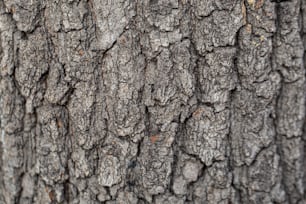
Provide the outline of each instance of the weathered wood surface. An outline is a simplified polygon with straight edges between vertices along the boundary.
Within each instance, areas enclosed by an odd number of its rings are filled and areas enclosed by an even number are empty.
[[[71,204],[122,203],[199,204],[234,203],[240,204],[305,203],[305,142],[306,138],[305,121],[305,96],[306,0],[273,1],[263,0],[0,0],[0,114],[1,118],[0,161],[0,204],[31,204],[64,203]]]

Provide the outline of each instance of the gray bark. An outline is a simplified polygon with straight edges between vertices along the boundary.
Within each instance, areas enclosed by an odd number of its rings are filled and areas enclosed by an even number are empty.
[[[272,1],[266,0],[57,0],[0,0],[0,123],[1,127],[0,152],[0,204],[25,204],[70,203],[74,204],[119,203],[219,204],[305,203],[306,170],[305,157],[305,100],[306,0]]]

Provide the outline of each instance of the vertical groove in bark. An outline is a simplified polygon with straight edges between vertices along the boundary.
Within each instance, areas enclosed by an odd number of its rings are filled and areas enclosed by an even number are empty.
[[[305,51],[300,33],[302,28],[300,11],[301,1],[293,1],[279,4],[278,12],[277,12],[279,20],[279,31],[276,37],[276,51],[275,49],[276,56],[275,63],[281,74],[282,78],[282,86],[277,106],[277,136],[280,143],[280,153],[282,164],[284,185],[289,203],[295,203],[302,202],[304,192],[303,181],[303,176],[304,172],[303,167],[304,153],[303,129],[305,114],[305,69],[303,61],[304,51]]]
[[[305,91],[306,3],[302,0],[281,1],[257,0],[145,0],[141,1],[105,0],[33,1],[3,0],[0,4],[0,79],[1,83],[0,108],[0,203],[72,203],[76,204],[97,203],[303,203],[305,191],[305,112]]]
[[[303,62],[305,71],[306,69],[306,3],[305,1],[301,1],[301,10],[302,22],[302,27],[301,32],[304,48],[304,59]],[[306,158],[305,160],[306,154],[306,118],[305,116],[304,121],[303,138],[304,146],[304,150],[303,159],[304,169],[306,169]],[[303,184],[304,188],[304,199],[306,199],[305,197],[306,193],[306,174],[304,170]],[[305,102],[305,106],[306,108],[306,104]]]

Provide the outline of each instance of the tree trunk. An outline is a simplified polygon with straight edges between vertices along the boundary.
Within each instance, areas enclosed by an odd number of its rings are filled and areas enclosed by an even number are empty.
[[[0,73],[1,87],[0,104],[1,127],[0,158],[0,204],[29,204],[66,203],[77,204],[116,203],[205,204],[228,203],[263,204],[276,203],[301,204],[305,202],[305,149],[306,132],[305,123],[305,100],[306,0],[300,0],[107,0],[0,0]]]

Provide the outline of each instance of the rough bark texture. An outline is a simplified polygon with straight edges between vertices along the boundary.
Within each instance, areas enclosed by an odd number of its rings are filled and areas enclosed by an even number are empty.
[[[116,203],[205,204],[227,203],[263,204],[276,203],[301,204],[305,202],[305,147],[306,133],[305,122],[306,0],[300,0],[78,0],[0,0],[0,74],[1,79],[0,112],[1,119],[0,166],[0,204],[29,204],[66,203],[77,204]]]

